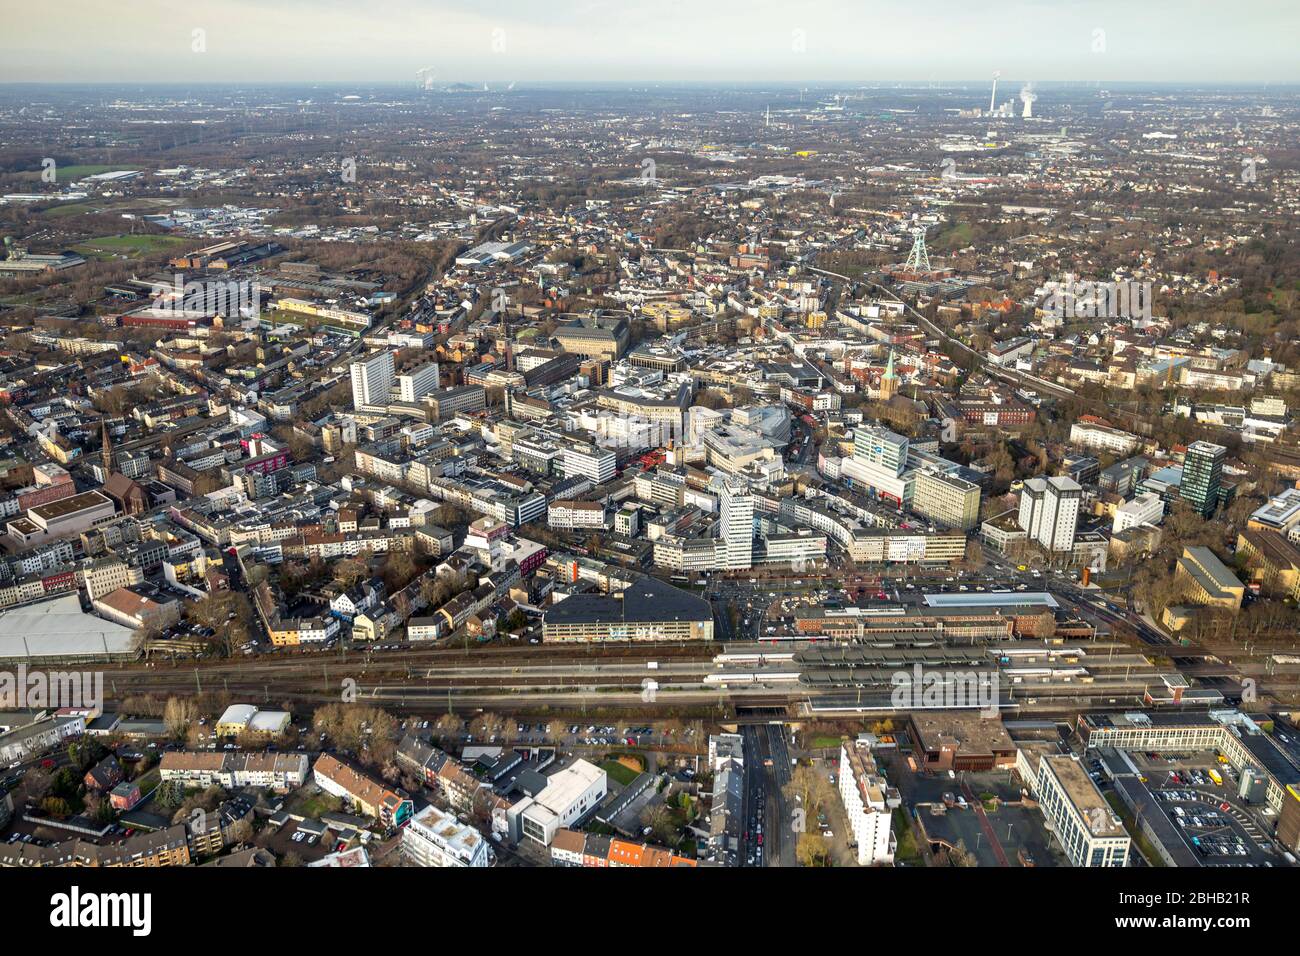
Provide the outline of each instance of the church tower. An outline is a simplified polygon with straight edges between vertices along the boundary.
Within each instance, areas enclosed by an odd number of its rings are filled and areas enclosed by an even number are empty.
[[[894,353],[891,349],[889,355],[885,372],[880,381],[879,394],[879,401],[886,402],[897,394],[899,384],[898,377],[895,371]]]
[[[113,470],[113,458],[112,445],[106,418],[101,417],[101,449],[102,463],[104,474],[104,481],[107,481]]]

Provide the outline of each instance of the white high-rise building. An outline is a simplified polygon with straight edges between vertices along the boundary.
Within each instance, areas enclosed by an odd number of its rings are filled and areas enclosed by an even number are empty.
[[[869,750],[848,742],[842,742],[840,768],[839,790],[856,846],[859,865],[866,866],[885,864],[893,862],[896,845],[891,828],[892,808],[898,806],[900,801],[897,794],[890,795],[885,778],[879,774],[874,760]]]
[[[1070,551],[1073,547],[1082,495],[1082,487],[1072,478],[1061,476],[1048,478],[1032,478],[1025,481],[1020,503],[1019,526],[1027,532],[1028,538],[1050,551]]]
[[[417,402],[425,396],[431,394],[437,390],[439,385],[439,367],[437,361],[432,361],[396,376],[399,392],[399,399],[404,402]]]
[[[350,368],[354,408],[359,409],[364,406],[387,404],[395,376],[395,366],[393,352],[383,351],[351,364]]]
[[[753,565],[754,515],[754,498],[747,485],[742,479],[722,478],[718,480],[719,508],[718,536],[724,543],[720,566],[730,569],[747,569]]]

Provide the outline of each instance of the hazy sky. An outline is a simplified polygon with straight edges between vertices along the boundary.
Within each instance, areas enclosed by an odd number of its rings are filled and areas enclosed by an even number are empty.
[[[1035,80],[1289,82],[1300,80],[1300,0],[894,0],[65,0],[18,15],[19,0],[3,0],[6,27],[0,33],[0,82],[413,81],[416,69],[433,67],[440,82],[617,81],[769,81],[974,80],[1000,69],[1006,77]]]

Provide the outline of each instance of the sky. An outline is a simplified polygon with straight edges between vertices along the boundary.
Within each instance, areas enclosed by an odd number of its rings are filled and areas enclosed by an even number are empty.
[[[57,15],[14,16],[21,0],[0,0],[0,9],[9,8],[0,37],[0,82],[227,82],[415,82],[416,70],[431,68],[437,83],[622,82],[835,82],[984,80],[993,72],[1030,81],[1285,83],[1300,81],[1296,39],[1300,34],[1300,0],[913,0],[184,0],[58,0]]]

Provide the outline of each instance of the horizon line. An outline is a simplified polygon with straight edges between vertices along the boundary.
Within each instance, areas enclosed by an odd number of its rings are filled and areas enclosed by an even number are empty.
[[[433,90],[417,89],[415,79],[359,79],[355,80],[295,79],[198,80],[174,79],[136,80],[132,79],[60,80],[0,80],[0,87],[81,86],[163,86],[174,85],[242,87],[252,85],[280,86],[307,85],[328,87],[393,86],[434,93],[459,85],[478,86],[484,82],[517,88],[521,85],[543,88],[556,85],[593,88],[603,86],[649,86],[666,87],[699,86],[717,88],[760,85],[787,88],[795,92],[815,86],[867,86],[886,84],[924,89],[940,89],[950,86],[987,86],[992,81],[987,77],[943,80],[901,79],[788,80],[760,79],[721,80],[717,79],[608,79],[604,80],[572,79],[450,80]],[[1179,79],[1037,79],[1033,77],[1001,76],[1000,82],[1031,82],[1040,86],[1073,86],[1095,89],[1117,84],[1143,86],[1191,85],[1208,87],[1275,86],[1281,87],[1300,86],[1300,79],[1215,80]]]

